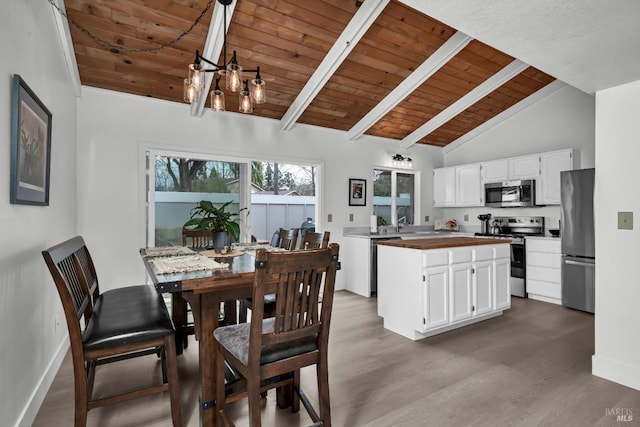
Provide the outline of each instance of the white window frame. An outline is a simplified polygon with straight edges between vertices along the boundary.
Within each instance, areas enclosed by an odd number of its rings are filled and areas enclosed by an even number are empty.
[[[393,226],[397,226],[397,173],[406,174],[410,174],[414,176],[414,215],[415,221],[413,225],[421,225],[420,208],[420,171],[412,169],[395,168],[386,166],[374,166],[373,170],[382,170],[391,172],[391,217]],[[374,197],[376,195],[372,193]]]

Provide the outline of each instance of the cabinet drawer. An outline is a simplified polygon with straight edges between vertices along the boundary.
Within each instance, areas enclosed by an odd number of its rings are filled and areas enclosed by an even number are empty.
[[[490,246],[478,246],[473,249],[473,261],[486,261],[494,259],[494,248]]]
[[[526,267],[526,274],[527,284],[530,279],[559,284],[561,283],[561,270],[557,269],[553,269],[542,267]]]
[[[449,260],[450,264],[465,263],[472,261],[472,254],[473,250],[469,247],[464,247],[460,248],[452,248],[449,252]]]
[[[555,240],[547,239],[526,239],[526,247],[527,251],[542,252],[561,254],[561,242],[559,239]]]
[[[423,267],[431,267],[435,266],[448,265],[449,261],[448,251],[444,250],[440,251],[423,251]]]
[[[553,283],[535,280],[531,280],[527,279],[526,285],[526,289],[528,293],[534,294],[551,298],[560,299],[561,297],[561,285],[558,283]]]
[[[506,244],[504,245],[497,246],[493,249],[495,249],[495,253],[494,255],[496,259],[503,258],[510,258],[510,245]]]
[[[542,267],[557,269],[561,269],[561,255],[552,253],[532,252],[528,252],[526,258],[526,265],[527,269],[537,266]]]

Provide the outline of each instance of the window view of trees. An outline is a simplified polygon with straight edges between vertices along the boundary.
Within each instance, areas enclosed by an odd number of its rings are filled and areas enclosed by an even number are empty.
[[[390,224],[394,223],[409,224],[415,224],[415,200],[414,175],[411,173],[401,173],[397,171],[389,170],[381,170],[375,169],[373,173],[374,214],[379,217],[379,223],[385,223]],[[396,176],[396,199],[392,199],[392,175]],[[395,221],[393,220],[392,215],[393,210],[397,211]]]
[[[209,161],[157,156],[156,160],[155,175],[156,191],[199,192],[222,193],[237,192],[237,185],[229,185],[239,182],[239,164],[231,162]],[[268,162],[251,162],[251,174],[252,184],[259,188],[254,191],[276,194],[315,195],[315,167],[311,166],[297,165]]]

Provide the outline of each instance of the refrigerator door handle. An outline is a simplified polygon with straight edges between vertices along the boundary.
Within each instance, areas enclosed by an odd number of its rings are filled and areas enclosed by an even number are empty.
[[[595,268],[595,264],[593,263],[588,263],[576,261],[569,260],[565,260],[565,263],[571,265],[581,266],[586,267]]]

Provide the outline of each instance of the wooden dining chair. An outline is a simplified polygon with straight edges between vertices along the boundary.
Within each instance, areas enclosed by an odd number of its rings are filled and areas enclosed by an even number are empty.
[[[302,234],[302,238],[300,244],[300,249],[309,249],[324,248],[328,247],[330,236],[330,232],[326,231],[323,233],[317,232],[313,232],[305,230]]]
[[[274,236],[275,240],[275,244],[271,243],[273,247],[290,250],[295,250],[297,247],[298,234],[300,229],[296,228],[289,229],[279,228]],[[242,323],[247,321],[248,310],[251,310],[252,304],[252,298],[245,298],[240,300],[238,321]],[[264,302],[265,307],[264,309],[266,317],[273,313],[275,306],[275,297],[272,295],[265,295]]]
[[[182,350],[188,347],[188,341],[189,335],[194,335],[195,331],[195,325],[193,320],[191,320],[191,308],[180,292],[175,292],[171,294],[172,316],[176,330],[176,346],[177,354],[182,354]],[[182,227],[182,246],[198,249],[205,248],[213,244],[213,236],[211,230],[193,230]]]
[[[193,248],[204,248],[208,246],[213,245],[213,235],[211,230],[193,230],[182,227],[182,245]]]
[[[176,360],[173,324],[162,296],[151,286],[145,285],[117,288],[101,293],[93,261],[82,237],[78,236],[42,251],[43,256],[55,283],[64,311],[68,329],[73,362],[75,401],[75,427],[82,427],[86,425],[88,411],[95,408],[153,394],[169,391],[173,427],[182,427],[177,364]],[[158,354],[163,378],[162,384],[153,384],[107,397],[93,398],[93,386],[97,366],[151,354]],[[122,378],[124,384],[128,378]]]
[[[275,247],[290,250],[295,250],[297,247],[297,242],[300,228],[285,229],[281,228],[279,232],[278,238]]]
[[[260,407],[260,395],[269,389],[290,384],[292,392],[292,411],[299,411],[300,400],[316,426],[331,427],[330,401],[328,375],[328,341],[336,273],[338,265],[339,245],[335,243],[324,249],[301,250],[290,252],[269,252],[261,249],[256,253],[253,299],[260,302],[266,294],[277,294],[275,317],[266,319],[261,306],[255,306],[251,322],[217,328],[214,333],[217,348],[216,367],[218,380],[216,386],[217,405],[216,403],[217,419],[220,425],[234,425],[225,410],[226,404],[244,397],[248,398],[251,427],[261,426]],[[300,368],[316,364],[319,410],[319,416],[300,386]],[[224,381],[225,360],[243,376],[246,382],[246,389],[227,393]],[[320,302],[321,291],[324,296]]]

